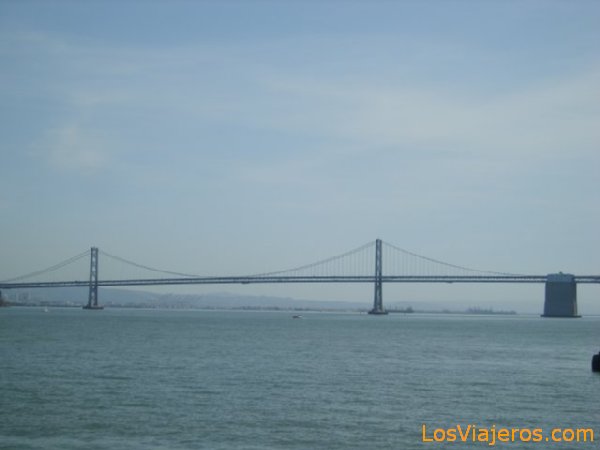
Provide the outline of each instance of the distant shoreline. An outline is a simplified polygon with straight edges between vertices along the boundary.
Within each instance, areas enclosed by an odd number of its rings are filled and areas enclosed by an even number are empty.
[[[171,306],[148,304],[150,303],[130,304],[109,303],[101,305],[106,308],[123,309],[143,309],[170,310],[229,311],[302,312],[344,312],[367,313],[370,308],[316,308],[285,306],[233,306],[229,307],[223,306],[207,306],[175,305]],[[439,310],[420,310],[410,307],[399,309],[388,309],[387,312],[391,314],[437,314],[460,315],[518,315],[517,311],[508,311],[478,308],[469,308],[465,310],[451,310],[447,309]],[[78,309],[84,306],[70,303],[52,302],[8,302],[2,301],[0,306],[7,307],[44,308],[50,307],[55,308],[73,308]]]

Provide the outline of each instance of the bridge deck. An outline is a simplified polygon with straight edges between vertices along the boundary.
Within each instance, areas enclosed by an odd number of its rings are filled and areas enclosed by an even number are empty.
[[[175,285],[228,284],[258,284],[281,283],[375,283],[375,276],[229,276],[225,277],[199,277],[177,278],[139,279],[115,280],[98,280],[98,286],[109,287]],[[382,276],[382,282],[390,283],[546,283],[546,275],[491,276],[387,276]],[[76,280],[72,281],[5,283],[0,285],[0,289],[59,287],[85,287],[90,285],[89,280]],[[600,276],[575,276],[575,283],[600,283]]]

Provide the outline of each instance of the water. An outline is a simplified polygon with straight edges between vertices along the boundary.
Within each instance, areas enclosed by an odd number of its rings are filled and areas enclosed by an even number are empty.
[[[591,356],[600,349],[600,318],[563,319],[505,316],[393,315],[381,317],[353,314],[306,313],[302,320],[293,320],[290,313],[122,310],[87,311],[76,309],[1,308],[0,312],[0,449],[407,449],[434,448],[489,448],[488,443],[422,443],[422,424],[429,430],[474,424],[479,427],[584,428],[594,428],[596,443],[551,444],[550,448],[597,448],[600,437],[600,376],[590,371]],[[504,445],[513,448],[545,448],[547,444],[518,442]]]

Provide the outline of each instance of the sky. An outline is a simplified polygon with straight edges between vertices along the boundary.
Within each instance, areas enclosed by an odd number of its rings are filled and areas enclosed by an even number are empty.
[[[0,280],[45,267],[93,247],[137,262],[169,270],[210,275],[246,274],[290,268],[339,254],[378,238],[422,255],[478,269],[534,274],[562,271],[578,274],[600,274],[600,3],[595,1],[231,1],[0,1]],[[544,286],[384,286],[384,299],[468,301],[474,304],[517,305],[541,312]],[[217,290],[331,300],[372,301],[372,286],[289,286],[211,287]],[[600,286],[579,286],[580,310],[600,312]]]

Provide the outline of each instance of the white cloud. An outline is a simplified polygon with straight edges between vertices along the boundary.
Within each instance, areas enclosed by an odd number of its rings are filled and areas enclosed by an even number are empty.
[[[110,156],[102,144],[102,140],[98,137],[94,135],[93,131],[83,129],[77,125],[73,124],[69,124],[62,127],[49,130],[42,141],[36,147],[36,153],[42,154],[51,166],[63,170],[80,170],[93,171],[101,169],[107,166],[110,160]]]
[[[594,68],[588,72],[557,80],[544,81],[526,88],[514,88],[511,94],[479,93],[454,95],[450,89],[427,89],[426,85],[379,87],[367,83],[346,85],[333,81],[280,80],[271,85],[272,92],[282,97],[281,104],[296,105],[300,103],[312,106],[311,110],[291,110],[275,115],[265,111],[253,120],[270,121],[273,127],[321,134],[358,143],[367,149],[394,146],[398,148],[438,148],[487,154],[503,153],[528,157],[557,155],[565,151],[589,152],[599,142],[600,92],[597,81],[600,76],[600,69]]]
[[[506,86],[499,93],[478,89],[466,90],[464,85],[458,86],[432,78],[421,80],[413,75],[432,68],[417,58],[404,62],[414,77],[389,81],[384,85],[376,83],[373,73],[355,77],[345,77],[344,67],[329,66],[329,72],[311,75],[297,66],[300,62],[253,61],[248,55],[257,55],[265,43],[250,43],[212,47],[201,45],[149,50],[130,48],[111,49],[88,43],[56,43],[50,38],[37,36],[35,41],[49,46],[79,79],[64,92],[75,114],[100,108],[121,107],[150,114],[160,110],[174,117],[195,118],[199,121],[219,120],[233,125],[253,126],[266,130],[300,132],[305,135],[340,141],[340,147],[331,146],[332,152],[337,152],[342,146],[352,152],[359,148],[368,151],[382,147],[437,149],[480,154],[496,154],[500,151],[522,157],[557,154],[567,148],[589,149],[600,137],[598,123],[600,94],[597,82],[600,70],[594,67],[586,73],[539,81],[535,84]],[[97,164],[99,160],[93,147],[78,152],[82,163]],[[428,41],[426,55],[447,55],[448,43],[439,43],[439,49]],[[81,132],[66,128],[57,134],[64,140],[82,139]],[[326,40],[329,51],[343,48],[343,37]],[[268,54],[282,55],[288,42],[272,45]],[[316,48],[317,43],[306,37],[294,46]],[[103,82],[97,84],[87,80],[92,75]],[[405,47],[425,45],[405,42]],[[369,44],[377,49],[377,38]],[[474,49],[460,49],[465,55]],[[66,151],[57,151],[60,160]]]

